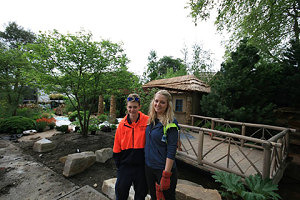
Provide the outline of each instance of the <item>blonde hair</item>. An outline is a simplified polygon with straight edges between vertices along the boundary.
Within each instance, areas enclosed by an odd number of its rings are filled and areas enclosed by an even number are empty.
[[[168,91],[164,90],[160,90],[155,94],[153,99],[152,100],[150,104],[149,111],[148,116],[149,114],[149,118],[148,122],[149,124],[154,123],[155,125],[155,119],[157,118],[157,114],[154,108],[154,103],[156,95],[162,95],[166,97],[167,101],[167,107],[165,112],[163,115],[162,120],[161,118],[161,123],[165,126],[173,121],[174,115],[172,103],[172,97],[170,93]]]

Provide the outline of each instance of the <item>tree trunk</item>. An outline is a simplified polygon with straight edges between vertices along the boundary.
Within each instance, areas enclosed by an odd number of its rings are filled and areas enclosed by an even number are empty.
[[[116,102],[115,95],[111,95],[110,104],[110,123],[114,123],[116,118]]]
[[[99,95],[98,111],[97,115],[105,114],[104,113],[104,106],[103,102],[104,100],[102,95]]]

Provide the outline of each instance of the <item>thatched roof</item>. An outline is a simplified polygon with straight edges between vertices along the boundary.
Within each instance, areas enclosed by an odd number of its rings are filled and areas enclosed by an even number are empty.
[[[210,86],[206,84],[202,81],[197,78],[193,75],[187,75],[183,76],[177,77],[172,78],[155,80],[151,81],[141,87],[143,87],[143,89],[151,88],[155,88],[168,89],[179,91],[193,91],[209,93],[210,91]]]

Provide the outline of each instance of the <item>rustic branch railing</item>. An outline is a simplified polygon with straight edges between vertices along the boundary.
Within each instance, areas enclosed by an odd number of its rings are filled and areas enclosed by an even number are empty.
[[[286,159],[288,155],[289,141],[289,134],[296,130],[281,127],[265,125],[227,121],[220,119],[192,115],[192,122],[195,123],[195,118],[201,118],[206,124],[210,119],[211,129],[180,124],[181,130],[180,129],[181,142],[183,149],[182,151],[178,151],[178,156],[186,157],[199,167],[211,171],[217,170],[217,169],[237,174],[243,177],[258,173],[264,178],[271,178],[274,182],[278,182],[281,178],[286,165]],[[232,130],[232,133],[216,130],[214,130],[216,124],[226,127]],[[259,128],[250,134],[250,136],[246,136],[246,127],[250,127]],[[208,147],[204,147],[210,140],[218,141],[217,143]],[[241,132],[233,131],[232,126],[241,126]],[[250,151],[254,151],[258,152],[261,158],[251,155]],[[198,137],[198,141],[192,141],[190,138],[193,134]],[[262,137],[258,138],[253,137],[260,131]],[[274,131],[281,131],[278,133],[274,134]],[[220,150],[222,145],[223,150]],[[184,140],[187,142],[182,142]]]

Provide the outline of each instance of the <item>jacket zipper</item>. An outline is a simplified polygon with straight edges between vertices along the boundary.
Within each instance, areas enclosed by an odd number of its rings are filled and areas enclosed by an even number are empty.
[[[132,143],[134,149],[134,128],[132,128]]]

